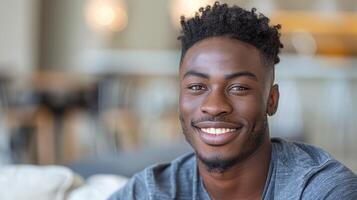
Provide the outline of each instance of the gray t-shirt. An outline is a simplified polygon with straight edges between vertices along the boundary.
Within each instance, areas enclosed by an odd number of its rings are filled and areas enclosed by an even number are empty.
[[[303,199],[314,200],[324,199],[333,200],[357,200],[357,176],[351,171],[333,158],[326,152],[310,145],[286,141],[281,139],[276,138],[272,140],[272,156],[268,176],[263,194],[261,199],[268,200],[276,199],[287,200]],[[122,188],[111,196],[108,200],[127,200],[131,199],[160,200],[176,199],[179,200],[210,199],[199,175],[196,163],[196,158],[194,152],[180,157],[168,164],[161,164],[152,166],[133,176],[131,180]]]

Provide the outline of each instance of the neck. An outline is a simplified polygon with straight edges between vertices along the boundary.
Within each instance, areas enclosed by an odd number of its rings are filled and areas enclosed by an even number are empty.
[[[222,200],[227,199],[260,199],[263,192],[266,180],[268,175],[271,156],[271,144],[269,136],[266,136],[262,145],[250,156],[245,160],[237,164],[221,173],[209,172],[204,165],[204,164],[199,161],[198,164],[199,172],[205,186],[212,199],[218,199]]]

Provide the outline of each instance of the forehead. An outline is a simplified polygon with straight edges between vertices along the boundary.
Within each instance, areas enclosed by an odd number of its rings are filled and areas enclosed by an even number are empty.
[[[180,68],[180,76],[190,70],[200,71],[205,72],[209,74],[215,75],[219,75],[223,73],[233,73],[239,71],[250,71],[254,73],[258,76],[263,76],[267,71],[267,67],[263,64],[261,55],[258,49],[251,45],[247,43],[234,39],[226,37],[211,37],[198,42],[189,49],[186,53],[182,61]]]

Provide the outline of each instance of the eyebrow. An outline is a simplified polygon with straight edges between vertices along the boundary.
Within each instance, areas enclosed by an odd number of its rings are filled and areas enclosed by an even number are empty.
[[[230,74],[228,74],[224,76],[226,80],[227,79],[233,79],[238,77],[245,76],[253,79],[257,81],[258,81],[258,80],[257,76],[253,73],[248,71],[241,71],[243,72],[238,72]]]
[[[184,77],[191,76],[195,76],[207,79],[209,78],[209,75],[204,73],[198,72],[193,70],[189,70],[191,71],[186,72],[183,77],[184,80],[186,78]]]
[[[238,72],[230,74],[224,75],[225,79],[232,79],[244,76],[248,77],[257,81],[258,81],[258,79],[256,75],[251,72],[247,71],[241,71],[243,72]],[[188,76],[194,76],[203,78],[208,79],[209,79],[210,76],[207,74],[199,72],[192,70],[190,70],[184,74],[183,79],[184,79]]]

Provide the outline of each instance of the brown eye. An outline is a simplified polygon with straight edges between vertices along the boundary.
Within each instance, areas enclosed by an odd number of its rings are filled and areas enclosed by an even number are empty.
[[[240,86],[235,86],[230,89],[233,91],[242,91],[247,90],[247,88]]]
[[[236,86],[233,86],[229,88],[229,92],[231,92],[235,94],[245,94],[249,89],[249,88],[242,86],[238,85],[234,85]]]
[[[194,91],[201,90],[204,88],[202,86],[198,85],[193,85],[195,86],[191,86],[188,88]]]
[[[201,91],[207,89],[202,85],[194,84],[196,85],[191,85],[187,88],[190,90],[194,92],[196,92]]]

